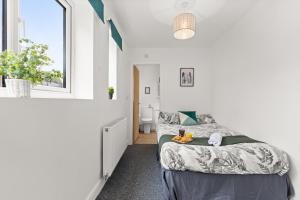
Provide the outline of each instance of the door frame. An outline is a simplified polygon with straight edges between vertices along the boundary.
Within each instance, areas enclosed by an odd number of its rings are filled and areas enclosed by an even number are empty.
[[[139,133],[139,101],[140,93],[139,95],[140,85],[140,76],[139,71],[136,65],[133,65],[133,99],[132,103],[133,107],[132,112],[133,112],[132,135],[132,140],[133,144],[135,144],[137,139],[138,139]]]
[[[138,67],[136,66],[143,65],[158,65],[159,67],[159,71],[160,77],[159,82],[160,80],[160,86],[159,91],[160,89],[160,95],[159,95],[161,98],[161,64],[159,64],[155,62],[146,62],[144,63],[131,63],[131,70],[130,75],[131,73],[131,78],[130,82],[131,86],[130,91],[131,89],[130,102],[130,110],[131,126],[129,130],[130,130],[130,140],[132,140],[128,143],[133,144],[135,144],[136,141],[135,140],[134,125],[136,125],[134,121],[136,120],[134,114],[134,79],[134,70],[135,66],[138,70]],[[139,123],[139,116],[138,118],[138,125]],[[139,135],[139,130],[138,133]]]

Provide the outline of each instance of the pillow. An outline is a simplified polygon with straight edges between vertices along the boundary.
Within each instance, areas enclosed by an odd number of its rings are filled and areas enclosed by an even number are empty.
[[[176,113],[160,112],[159,115],[159,123],[166,124],[180,124],[179,117],[180,116]]]
[[[199,124],[207,124],[216,123],[215,119],[209,114],[200,114],[202,115],[197,115],[197,120]]]
[[[188,126],[195,125],[199,124],[197,122],[196,112],[194,111],[179,111],[180,124],[184,126]]]

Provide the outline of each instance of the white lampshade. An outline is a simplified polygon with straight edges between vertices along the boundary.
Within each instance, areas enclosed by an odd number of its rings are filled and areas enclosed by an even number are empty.
[[[196,23],[196,16],[191,13],[184,13],[175,17],[173,29],[174,29],[174,36],[176,39],[183,40],[191,38],[195,35]]]

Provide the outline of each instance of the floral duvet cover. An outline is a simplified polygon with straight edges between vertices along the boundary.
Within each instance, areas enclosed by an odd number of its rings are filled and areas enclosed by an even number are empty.
[[[289,163],[287,154],[283,151],[275,147],[265,143],[243,143],[231,145],[215,147],[211,146],[190,145],[186,144],[180,144],[173,142],[167,142],[162,145],[160,152],[160,160],[162,165],[165,169],[185,171],[187,170],[205,173],[224,174],[272,174],[285,175],[289,170]],[[181,127],[187,131],[193,133],[193,137],[208,137],[213,133],[217,132],[223,136],[232,136],[243,135],[235,131],[229,129],[216,123],[211,124],[207,124],[183,127],[181,125],[159,124],[158,127],[158,140],[163,135],[168,134],[172,134],[176,135]]]

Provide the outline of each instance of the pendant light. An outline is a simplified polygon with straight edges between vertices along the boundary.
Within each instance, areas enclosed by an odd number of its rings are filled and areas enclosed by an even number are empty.
[[[177,15],[175,18],[173,27],[174,33],[174,37],[179,40],[184,40],[192,38],[195,34],[196,24],[196,16],[191,13],[184,13]]]

